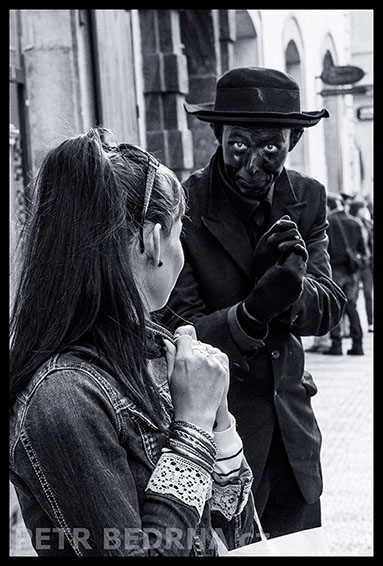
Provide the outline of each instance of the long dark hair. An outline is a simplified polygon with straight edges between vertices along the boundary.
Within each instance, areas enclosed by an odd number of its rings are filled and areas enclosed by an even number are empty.
[[[22,266],[11,319],[10,401],[13,402],[41,364],[54,354],[80,343],[91,344],[107,358],[116,375],[136,403],[147,410],[158,425],[158,397],[152,387],[147,371],[145,354],[147,342],[146,313],[134,280],[129,260],[129,248],[140,227],[147,169],[147,155],[143,150],[129,146],[124,150],[106,145],[105,138],[112,134],[104,128],[93,128],[87,133],[66,140],[46,155],[35,181],[33,211],[25,232]],[[161,223],[165,233],[170,231],[173,224],[186,210],[182,187],[170,170],[161,165],[157,171],[145,220]]]

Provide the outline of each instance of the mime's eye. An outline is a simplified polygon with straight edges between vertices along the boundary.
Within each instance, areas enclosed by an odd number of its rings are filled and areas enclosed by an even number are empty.
[[[242,142],[238,141],[233,143],[233,146],[236,151],[243,151],[247,149],[247,146]]]
[[[268,144],[265,146],[265,150],[270,153],[273,153],[277,151],[279,149],[273,144]]]

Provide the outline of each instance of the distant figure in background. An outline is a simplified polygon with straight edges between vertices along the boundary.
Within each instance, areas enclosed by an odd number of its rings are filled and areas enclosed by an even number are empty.
[[[352,348],[346,352],[350,355],[363,355],[363,334],[356,305],[357,293],[359,281],[357,272],[366,255],[365,244],[360,223],[345,211],[342,199],[339,195],[328,195],[327,200],[328,206],[331,211],[328,216],[329,225],[327,231],[329,239],[328,249],[332,271],[333,280],[341,287],[348,300],[345,311],[350,321],[350,336],[352,340]],[[338,324],[330,333],[332,344],[330,348],[322,353],[330,355],[342,355],[342,345],[341,324]]]
[[[348,214],[349,214],[350,206],[354,199],[355,198],[354,195],[351,195],[347,193],[342,192],[341,194],[340,192],[340,197],[341,197],[345,213]]]
[[[360,222],[365,243],[366,249],[366,255],[364,263],[358,273],[359,277],[359,283],[362,282],[368,326],[369,332],[373,332],[373,220],[372,222],[370,211],[365,201],[355,200],[350,204],[350,214]],[[360,285],[358,284],[358,294]]]
[[[327,350],[328,350],[331,345],[330,332],[329,332],[324,335],[320,336],[313,336],[313,342],[311,346],[305,349],[305,352],[310,353],[322,353]],[[326,207],[327,211],[327,216],[331,210],[329,207],[328,202]],[[343,324],[346,316],[342,316],[341,323],[339,324]]]
[[[330,344],[330,336],[328,332],[327,334],[326,334],[322,336],[314,336],[313,342],[311,346],[310,347],[305,349],[305,352],[310,353],[322,353],[329,348]]]

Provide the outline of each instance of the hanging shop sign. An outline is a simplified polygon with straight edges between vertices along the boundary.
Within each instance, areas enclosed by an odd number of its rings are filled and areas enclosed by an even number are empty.
[[[323,90],[318,93],[324,97],[329,96],[345,95],[352,94],[350,95],[362,94],[366,94],[367,90],[367,86],[359,85],[356,86],[347,88],[348,87],[342,87],[331,89],[323,89]]]
[[[326,84],[331,85],[340,85],[353,84],[357,82],[363,78],[365,74],[361,68],[355,66],[349,65],[345,65],[343,66],[333,66],[323,70],[320,76],[321,80]]]
[[[362,121],[371,120],[373,120],[373,106],[362,106],[364,107],[359,107],[357,110],[357,118]]]

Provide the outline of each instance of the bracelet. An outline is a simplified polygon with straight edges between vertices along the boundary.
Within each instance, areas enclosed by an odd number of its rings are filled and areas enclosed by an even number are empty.
[[[185,457],[201,467],[206,472],[211,475],[214,467],[214,463],[209,463],[204,459],[201,458],[188,447],[177,441],[171,440],[170,443],[175,453],[185,456]]]
[[[216,458],[216,452],[208,452],[196,444],[184,439],[181,437],[171,436],[168,442],[169,446],[175,445],[173,443],[181,444],[184,448],[189,450],[200,458],[206,461],[209,466],[214,465]]]
[[[196,458],[200,461],[203,462],[205,467],[209,468],[214,465],[214,460],[210,458],[205,457],[205,455],[189,446],[185,445],[184,443],[179,441],[175,439],[169,439],[169,445],[170,447],[177,450],[180,449],[187,452],[192,456]]]
[[[176,420],[178,421],[173,421],[170,426],[171,429],[175,428],[174,427],[178,428],[182,428],[187,430],[191,429],[197,433],[201,436],[205,437],[209,442],[214,442],[214,436],[213,434],[208,432],[200,427],[192,423],[186,422],[187,421]]]
[[[201,440],[197,437],[184,430],[180,429],[176,429],[171,432],[171,437],[181,439],[189,445],[193,446],[198,450],[203,452],[203,454],[207,450],[214,460],[217,452],[216,448],[211,441],[208,445],[206,442],[201,442]]]
[[[217,447],[214,439],[207,440],[204,436],[197,434],[195,430],[191,429],[189,431],[186,427],[175,425],[170,428],[170,434],[169,438],[173,438],[181,442],[199,453],[202,458],[206,458],[214,462],[217,454]]]
[[[170,437],[168,441],[168,445],[173,448],[177,448],[180,447],[184,450],[188,451],[192,455],[196,457],[200,460],[203,461],[208,468],[214,468],[216,454],[209,454],[194,445],[185,442],[183,439],[179,438]]]
[[[168,446],[173,450],[188,457],[203,468],[203,469],[211,474],[214,467],[217,454],[217,447],[214,441],[214,436],[196,425],[183,421],[175,421],[170,424],[169,429],[170,434],[168,438]]]

